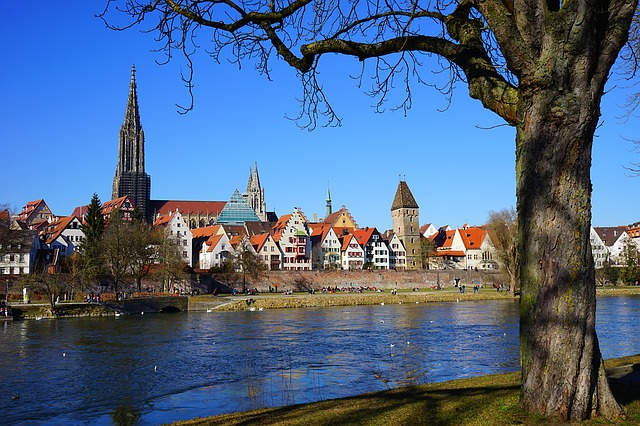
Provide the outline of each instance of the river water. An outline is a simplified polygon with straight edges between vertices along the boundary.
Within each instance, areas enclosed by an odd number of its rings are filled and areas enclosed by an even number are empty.
[[[0,394],[0,418],[3,425],[95,425],[128,424],[153,425],[191,418],[244,410],[342,397],[414,383],[433,382],[484,374],[515,371],[519,368],[518,305],[516,301],[480,301],[459,303],[412,304],[231,312],[130,315],[118,318],[78,318],[0,323],[0,375],[3,385]],[[597,329],[604,358],[617,357],[640,353],[640,340],[633,338],[640,315],[640,297],[610,297],[598,299]]]

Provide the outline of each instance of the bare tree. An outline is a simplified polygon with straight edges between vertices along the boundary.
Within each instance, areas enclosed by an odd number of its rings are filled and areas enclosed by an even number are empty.
[[[246,286],[246,281],[247,275],[255,281],[266,271],[266,265],[259,258],[247,240],[243,240],[238,246],[234,255],[234,263],[238,271],[242,274],[243,282],[243,287],[242,292],[246,293],[247,289]]]
[[[67,274],[59,273],[50,274],[45,272],[43,273],[37,273],[30,275],[25,279],[25,283],[30,285],[32,290],[39,293],[44,294],[48,301],[51,314],[55,314],[56,310],[56,305],[62,296],[71,290],[71,285]]]
[[[156,237],[158,242],[156,247],[157,263],[153,275],[162,282],[162,291],[170,291],[174,289],[174,283],[186,278],[185,269],[186,265],[180,254],[180,247],[176,242],[175,237],[171,235],[169,229],[158,229]]]
[[[430,260],[437,248],[435,241],[425,237],[421,237],[420,248],[420,253],[422,268],[427,270],[431,269],[431,262]]]
[[[594,134],[598,124],[601,100],[612,68],[630,37],[636,42],[637,0],[514,1],[510,0],[359,1],[333,0],[257,0],[251,1],[123,0],[110,26],[122,28],[139,24],[153,32],[170,59],[176,49],[184,54],[189,70],[183,77],[192,91],[192,57],[203,42],[215,61],[225,57],[238,63],[255,60],[257,68],[268,76],[273,53],[297,70],[304,86],[300,117],[308,117],[307,126],[314,127],[323,113],[330,125],[338,120],[322,89],[319,72],[324,55],[341,54],[362,61],[361,83],[370,76],[378,110],[385,109],[394,85],[407,89],[396,108],[409,109],[412,101],[411,82],[438,85],[438,79],[429,82],[419,74],[423,70],[431,71],[426,61],[448,73],[449,79],[440,89],[449,97],[455,84],[465,82],[472,97],[516,129],[516,182],[520,256],[522,408],[566,419],[584,419],[596,415],[612,417],[622,414],[622,409],[613,397],[607,381],[595,329],[595,269],[590,247],[591,191],[590,169]],[[637,43],[625,52],[635,65]],[[120,26],[114,21],[128,16],[132,19]],[[115,0],[108,1],[104,18],[111,8]]]
[[[129,270],[136,282],[136,287],[139,292],[142,290],[142,279],[150,273],[157,256],[156,250],[158,241],[155,239],[152,231],[142,218],[134,218],[128,227],[129,231],[129,237],[128,241],[129,249]]]
[[[626,285],[635,285],[640,279],[640,254],[637,245],[631,240],[624,245],[621,255],[621,259],[624,265],[620,270],[620,278]]]
[[[518,245],[518,234],[517,215],[514,209],[504,209],[497,212],[490,212],[489,216],[489,220],[487,225],[490,237],[496,250],[501,268],[507,275],[509,279],[510,287],[515,294],[518,282],[518,268],[519,262],[517,249]]]
[[[114,292],[118,292],[122,280],[126,275],[129,269],[130,252],[131,246],[130,247],[129,232],[130,226],[128,222],[123,220],[121,216],[121,212],[116,208],[111,214],[107,225],[100,241],[100,249],[101,255],[113,281]]]

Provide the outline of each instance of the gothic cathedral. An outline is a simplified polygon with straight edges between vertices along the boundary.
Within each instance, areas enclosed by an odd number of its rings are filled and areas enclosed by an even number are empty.
[[[414,270],[421,269],[422,265],[420,253],[421,247],[420,240],[419,207],[406,182],[401,180],[398,185],[397,190],[391,208],[392,222],[393,230],[405,246],[407,263],[406,262],[406,270]]]
[[[142,215],[148,222],[152,221],[151,212],[149,206],[151,187],[151,178],[145,171],[144,144],[144,134],[140,120],[135,75],[135,66],[132,66],[130,87],[124,120],[119,133],[119,139],[118,162],[112,186],[112,200],[127,195],[140,211]]]
[[[264,222],[268,221],[267,216],[266,204],[264,194],[264,188],[261,187],[258,171],[257,162],[255,162],[254,168],[250,169],[246,192],[243,195],[249,205],[254,210],[261,221]]]

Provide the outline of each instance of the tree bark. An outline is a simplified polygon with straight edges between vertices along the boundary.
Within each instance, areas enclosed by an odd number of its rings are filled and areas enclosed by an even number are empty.
[[[589,93],[575,87],[571,90],[553,89],[524,91],[531,94],[523,99],[522,124],[517,127],[517,142],[516,159],[521,290],[520,324],[522,381],[521,405],[524,409],[563,419],[579,420],[597,416],[615,417],[624,413],[613,397],[607,381],[595,329],[596,302],[595,291],[595,272],[589,239],[591,219],[591,187],[590,174],[592,141],[599,115],[599,102],[593,100]]]

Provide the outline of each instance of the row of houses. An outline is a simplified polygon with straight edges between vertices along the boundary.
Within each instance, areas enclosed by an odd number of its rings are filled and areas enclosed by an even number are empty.
[[[245,222],[241,224],[215,224],[193,229],[178,209],[158,216],[153,225],[164,228],[168,236],[174,240],[185,263],[196,270],[207,270],[221,266],[241,251],[249,251],[258,257],[268,270],[324,270],[391,269],[402,270],[407,268],[407,251],[402,241],[393,230],[381,232],[374,227],[360,228],[344,205],[340,210],[329,215],[322,221],[309,221],[300,208],[294,208],[292,213],[283,215],[275,222]],[[8,212],[0,212],[0,223],[5,223],[13,232],[13,237],[0,246],[0,274],[27,274],[33,271],[35,263],[55,264],[63,257],[76,252],[84,237],[81,227],[86,207],[78,207],[71,216],[58,217],[53,215],[43,199],[28,203],[13,220],[9,220]],[[430,252],[421,255],[422,267],[433,269],[497,269],[499,265],[490,232],[483,226],[465,226],[455,229],[448,226],[437,228],[431,223],[420,227],[420,239],[432,242]],[[591,244],[597,269],[606,265],[625,265],[630,247],[636,251],[640,240],[640,223],[627,226],[591,228]],[[103,203],[102,212],[106,219],[117,208],[126,220],[131,217],[134,207],[130,199],[126,196]]]

